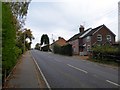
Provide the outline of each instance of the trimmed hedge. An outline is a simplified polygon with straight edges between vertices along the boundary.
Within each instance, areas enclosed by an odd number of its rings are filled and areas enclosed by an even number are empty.
[[[69,44],[62,46],[60,46],[56,44],[55,44],[53,48],[54,53],[63,55],[72,56],[73,54],[72,55],[73,49],[72,51],[72,46],[73,45]]]
[[[114,61],[120,61],[120,55],[119,51],[120,53],[119,49],[120,47],[114,47],[109,45],[106,45],[102,46],[94,46],[92,49],[92,58],[94,58],[98,60],[106,60],[109,61],[107,60]]]

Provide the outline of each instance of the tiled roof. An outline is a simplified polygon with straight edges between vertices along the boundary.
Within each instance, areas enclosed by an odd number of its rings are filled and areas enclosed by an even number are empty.
[[[61,38],[57,40],[50,45],[57,44],[61,46],[66,44],[66,40],[63,38]]]
[[[90,29],[88,29],[83,32],[76,34],[67,41],[67,42],[77,39],[82,35]]]
[[[90,36],[96,31],[102,27],[106,25],[101,25],[93,29],[88,33],[83,37]]]

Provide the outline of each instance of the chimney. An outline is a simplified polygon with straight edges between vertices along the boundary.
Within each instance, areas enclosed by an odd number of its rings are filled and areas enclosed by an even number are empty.
[[[81,32],[79,33],[84,32],[84,26],[82,25],[80,25],[79,32]]]
[[[58,40],[62,39],[60,38],[62,37],[58,37]]]

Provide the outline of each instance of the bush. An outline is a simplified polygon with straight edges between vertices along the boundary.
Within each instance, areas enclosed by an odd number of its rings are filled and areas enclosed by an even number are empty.
[[[61,47],[62,46],[60,46],[56,44],[55,44],[53,48],[53,52],[57,54],[60,54],[61,50],[60,51]]]
[[[93,52],[92,51],[93,57],[94,58],[98,60],[108,60],[115,61],[118,57],[119,53],[118,55],[119,51],[118,53],[118,47],[114,47],[109,45],[106,45],[102,46],[95,46],[92,48]],[[116,57],[117,57],[117,58],[116,59]]]
[[[54,46],[53,51],[55,52],[53,53],[60,54],[70,56],[72,56],[72,45],[68,44],[63,46],[55,45]]]
[[[22,53],[22,49],[21,49],[16,46],[15,48],[15,52],[16,60]]]

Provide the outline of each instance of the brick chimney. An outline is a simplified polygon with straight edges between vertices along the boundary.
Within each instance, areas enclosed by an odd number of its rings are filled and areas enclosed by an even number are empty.
[[[80,25],[79,32],[81,32],[79,33],[84,32],[84,26],[82,25]]]
[[[58,37],[58,41],[59,40],[63,37]]]

